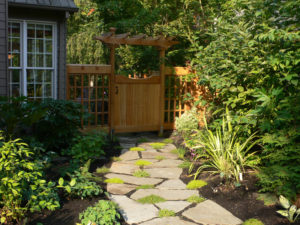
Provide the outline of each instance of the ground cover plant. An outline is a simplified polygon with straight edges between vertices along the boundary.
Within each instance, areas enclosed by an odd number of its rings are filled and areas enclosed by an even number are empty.
[[[167,201],[163,198],[159,196],[155,195],[148,195],[148,196],[138,199],[137,201],[142,204],[153,204],[161,202],[164,202]]]
[[[174,141],[170,138],[166,138],[168,139],[164,139],[163,142],[163,143],[168,144],[172,144],[173,142]]]
[[[161,161],[166,159],[166,157],[162,156],[156,156],[155,159],[158,159],[156,160]]]
[[[152,185],[146,185],[148,184],[144,185],[141,185],[136,188],[137,190],[142,189],[152,189],[156,186]]]
[[[142,178],[143,177],[150,177],[150,174],[147,172],[143,170],[138,170],[134,172],[133,175],[133,176]]]
[[[132,151],[145,151],[145,149],[140,147],[133,147],[128,150]]]
[[[161,218],[166,217],[172,217],[176,215],[176,213],[174,211],[166,209],[160,209],[159,212],[158,216]]]
[[[202,196],[193,195],[191,196],[187,199],[188,202],[193,203],[197,203],[197,204],[202,202],[205,201],[205,198],[201,197]]]
[[[247,220],[241,225],[264,225],[264,223],[257,219],[253,218]]]
[[[135,165],[139,166],[142,170],[145,166],[148,166],[152,164],[152,162],[145,160],[137,160],[135,163]]]
[[[166,144],[165,143],[161,143],[157,142],[158,143],[151,143],[150,146],[155,149],[158,150],[159,150],[165,147]]]
[[[202,180],[193,180],[189,182],[186,186],[187,189],[191,189],[191,190],[200,188],[207,185],[207,182],[206,182]]]
[[[106,183],[110,183],[123,184],[124,182],[122,179],[118,178],[110,178],[103,181]]]
[[[104,166],[100,168],[98,168],[96,169],[96,173],[103,174],[111,172],[110,171],[110,169]]]

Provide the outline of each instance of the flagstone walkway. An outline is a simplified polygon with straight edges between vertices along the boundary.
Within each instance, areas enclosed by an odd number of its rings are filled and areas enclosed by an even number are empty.
[[[119,205],[121,213],[125,220],[129,224],[152,225],[189,225],[200,224],[233,225],[242,224],[242,221],[236,217],[231,213],[210,199],[198,204],[186,201],[189,196],[200,194],[198,190],[188,190],[185,184],[179,179],[183,169],[177,167],[184,161],[177,158],[177,155],[171,152],[177,148],[172,144],[168,144],[162,149],[156,150],[151,147],[149,143],[160,142],[164,139],[155,138],[151,139],[147,138],[149,142],[137,145],[146,150],[141,152],[133,151],[129,151],[130,147],[135,147],[139,137],[119,137],[120,143],[123,149],[120,157],[122,160],[117,162],[113,162],[110,169],[110,173],[106,174],[106,178],[119,178],[123,180],[123,184],[108,183],[107,188],[110,198]],[[133,173],[140,168],[134,164],[139,159],[150,161],[152,164],[143,168],[151,176],[146,178],[133,177]],[[165,202],[153,204],[141,204],[136,200],[151,195],[156,195],[165,199]],[[173,217],[167,217],[159,218],[158,214],[160,209],[166,209],[174,211],[177,214]],[[154,188],[148,189],[135,189],[140,185],[154,185]],[[164,156],[164,160],[159,160],[158,156]]]

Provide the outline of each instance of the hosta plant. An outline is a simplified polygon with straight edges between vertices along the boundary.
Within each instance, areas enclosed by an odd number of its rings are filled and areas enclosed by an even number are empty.
[[[204,158],[206,161],[202,165],[197,168],[196,172],[192,174],[196,180],[196,178],[203,169],[208,169],[213,173],[217,173],[227,181],[234,179],[238,184],[242,179],[242,175],[247,167],[250,168],[256,168],[260,160],[256,157],[254,152],[249,153],[253,146],[257,144],[259,140],[255,133],[249,136],[245,141],[241,141],[239,137],[239,126],[233,127],[231,123],[231,118],[227,109],[226,118],[223,118],[221,127],[217,127],[215,132],[208,128],[205,118],[204,118],[206,130],[198,131],[197,135],[198,139],[194,142],[198,144],[193,148],[198,150],[198,155],[194,158],[197,160]],[[190,173],[194,168],[195,164],[193,162],[189,169]]]
[[[294,205],[290,204],[289,200],[285,198],[285,197],[281,195],[279,198],[279,201],[280,205],[285,209],[283,210],[279,210],[276,212],[285,217],[290,221],[288,222],[294,223],[296,221],[300,214],[300,208],[297,209],[296,205]]]

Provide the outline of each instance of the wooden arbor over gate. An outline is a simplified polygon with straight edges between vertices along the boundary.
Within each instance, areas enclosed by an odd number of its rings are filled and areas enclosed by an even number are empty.
[[[164,109],[165,75],[165,64],[164,60],[165,56],[165,51],[172,46],[178,43],[177,41],[173,41],[173,37],[165,37],[161,36],[155,37],[147,37],[143,34],[129,37],[129,33],[115,35],[116,29],[111,27],[109,32],[94,38],[109,46],[110,50],[110,63],[111,67],[110,86],[110,90],[115,90],[115,92],[111,92],[110,105],[110,127],[118,132],[127,131],[143,131],[160,130],[161,133],[164,128]],[[153,46],[158,48],[160,60],[160,77],[156,77],[152,76],[145,79],[131,79],[121,76],[115,74],[115,48],[122,44],[127,45]]]

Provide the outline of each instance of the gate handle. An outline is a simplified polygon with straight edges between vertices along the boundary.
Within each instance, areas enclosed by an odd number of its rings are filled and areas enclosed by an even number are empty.
[[[115,92],[116,96],[118,93],[118,86],[114,87],[116,88]]]

